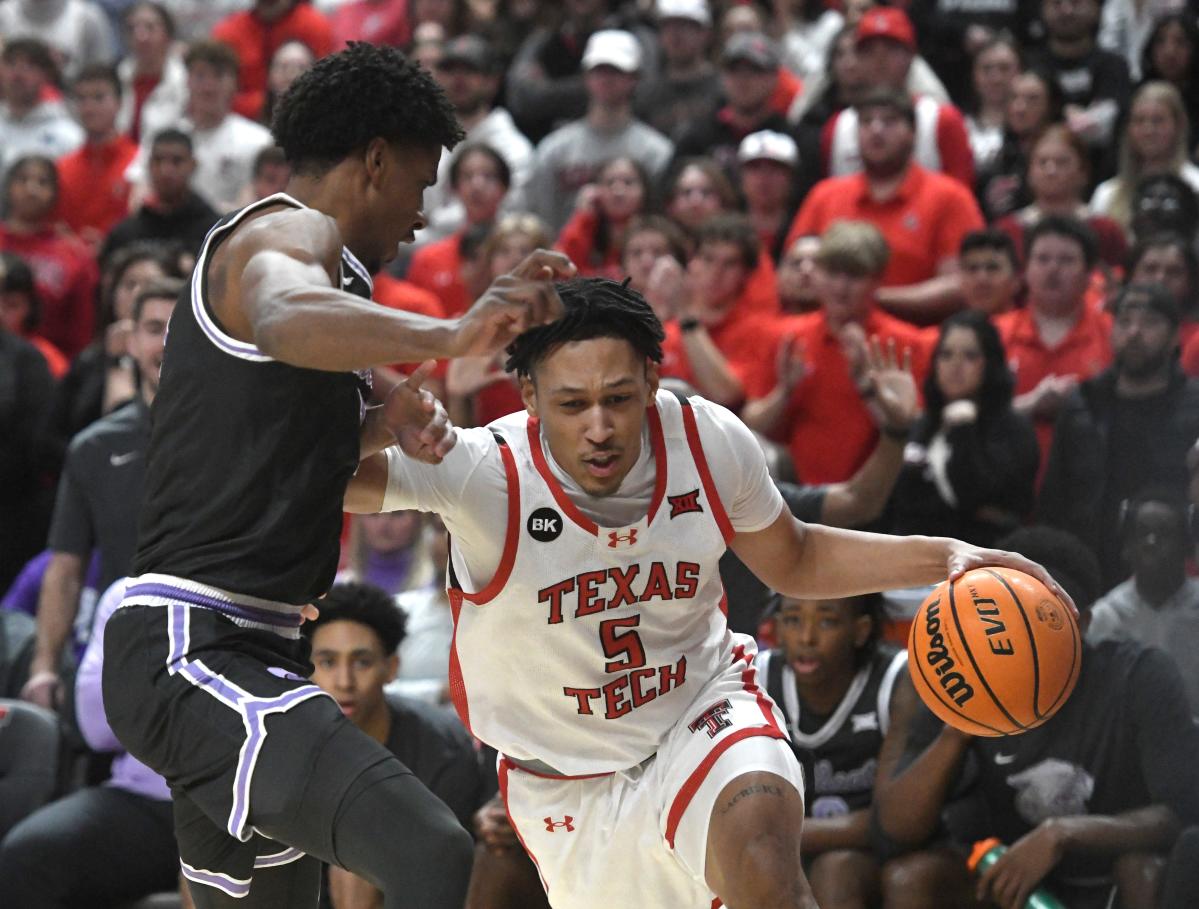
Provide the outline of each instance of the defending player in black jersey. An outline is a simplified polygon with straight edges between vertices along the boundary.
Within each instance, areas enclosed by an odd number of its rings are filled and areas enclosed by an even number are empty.
[[[406,451],[436,462],[453,443],[443,412],[420,386],[421,369],[378,409],[366,407],[371,366],[495,351],[527,327],[553,317],[561,305],[550,281],[573,270],[564,256],[540,251],[495,283],[463,318],[442,322],[371,304],[371,277],[422,224],[421,192],[434,182],[442,148],[452,148],[462,135],[449,102],[427,74],[393,50],[358,43],[317,63],[281,100],[272,129],[294,170],[287,190],[224,218],[205,239],[192,280],[171,322],[153,423],[134,576],[107,630],[104,691],[110,725],[130,751],[171,783],[182,868],[198,906],[315,907],[321,860],[344,866],[385,892],[388,907],[460,907],[469,875],[470,841],[451,813],[387,750],[354,727],[331,698],[306,680],[311,667],[298,627],[334,579],[344,490],[360,459],[398,440]]]
[[[755,661],[767,684],[767,690],[786,718],[793,748],[803,768],[807,787],[804,854],[813,891],[822,909],[848,909],[880,902],[888,906],[930,906],[938,904],[937,874],[925,874],[916,886],[891,863],[882,864],[871,843],[871,813],[879,762],[898,759],[893,728],[906,729],[915,701],[906,669],[906,651],[880,639],[884,618],[881,595],[871,594],[846,599],[783,600],[776,618],[780,646],[760,653]],[[921,857],[928,866],[961,864],[960,857],[932,850]]]

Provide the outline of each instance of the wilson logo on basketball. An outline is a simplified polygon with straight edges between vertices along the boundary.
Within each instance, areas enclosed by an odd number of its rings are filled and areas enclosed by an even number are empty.
[[[625,533],[621,533],[617,531],[610,531],[608,535],[608,539],[607,548],[614,549],[621,545],[630,546],[636,545],[637,539],[637,528],[631,528]]]
[[[573,817],[568,815],[561,821],[555,821],[550,817],[545,817],[544,822],[546,826],[546,830],[551,833],[560,828],[569,833],[574,832]]]
[[[671,507],[669,518],[673,519],[680,515],[692,513],[700,513],[704,510],[698,499],[699,495],[699,488],[682,494],[667,497]]]
[[[709,708],[687,726],[693,734],[705,729],[710,739],[714,738],[723,729],[729,728],[732,724],[727,715],[731,709],[731,703],[726,699]]]
[[[974,689],[959,672],[954,671],[956,664],[950,655],[941,631],[940,610],[940,598],[927,606],[925,630],[929,638],[927,651],[925,655],[926,662],[934,669],[941,685],[947,696],[959,706],[965,705],[974,695]]]

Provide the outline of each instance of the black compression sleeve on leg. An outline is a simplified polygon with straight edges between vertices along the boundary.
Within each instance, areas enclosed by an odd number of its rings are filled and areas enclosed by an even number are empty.
[[[404,767],[396,762],[383,762],[363,772],[343,797],[334,822],[333,845],[338,864],[366,879],[384,893],[386,909],[462,909],[469,882],[474,842],[450,810]]]

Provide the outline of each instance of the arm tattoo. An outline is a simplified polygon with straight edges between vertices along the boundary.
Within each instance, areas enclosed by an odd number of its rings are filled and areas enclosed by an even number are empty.
[[[778,785],[764,784],[754,784],[743,789],[735,795],[724,805],[720,809],[720,814],[725,814],[730,810],[741,800],[746,797],[757,794],[771,795],[781,797],[784,795],[782,787]]]

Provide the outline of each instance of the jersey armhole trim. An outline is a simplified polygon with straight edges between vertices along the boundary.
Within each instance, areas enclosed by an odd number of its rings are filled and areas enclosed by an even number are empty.
[[[899,673],[907,664],[908,653],[906,649],[902,649],[895,653],[885,671],[880,684],[877,707],[880,729],[884,735],[888,732],[890,720],[890,707],[895,684]]]
[[[261,353],[256,345],[233,338],[221,326],[205,304],[203,295],[207,289],[207,279],[208,257],[214,240],[235,230],[248,215],[274,205],[288,205],[302,210],[306,206],[284,193],[276,193],[244,208],[225,223],[214,225],[205,237],[190,280],[190,294],[193,313],[202,332],[218,349],[237,358],[253,362],[272,362],[273,358]]]
[[[477,606],[484,605],[495,597],[507,582],[513,566],[519,542],[519,522],[521,509],[519,476],[511,449],[502,436],[495,434],[504,467],[508,497],[506,530],[504,547],[500,562],[490,582],[481,590],[473,594],[460,590],[463,599]]]
[[[701,479],[705,494],[712,508],[712,512],[726,545],[730,543],[735,533],[721,501],[710,472],[700,439],[693,409],[689,401],[683,401],[682,414],[688,444]]]

